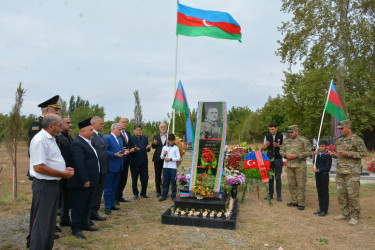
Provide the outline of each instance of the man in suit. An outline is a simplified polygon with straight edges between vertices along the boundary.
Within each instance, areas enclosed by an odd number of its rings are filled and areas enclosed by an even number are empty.
[[[87,239],[82,233],[82,230],[91,231],[96,231],[99,229],[89,226],[89,215],[95,188],[99,184],[100,178],[100,166],[97,152],[91,143],[94,132],[91,122],[91,118],[78,123],[79,129],[79,134],[73,142],[71,146],[71,152],[75,173],[74,178],[69,179],[68,183],[68,187],[72,188],[72,201],[71,210],[72,224],[71,226],[73,235],[81,239]]]
[[[111,133],[104,138],[107,149],[109,161],[109,169],[106,180],[104,188],[105,214],[111,214],[111,210],[118,210],[121,208],[116,207],[114,203],[115,197],[116,192],[120,176],[121,171],[123,166],[123,162],[124,150],[123,143],[120,137],[122,129],[122,125],[118,123],[114,123],[111,127]]]
[[[148,138],[142,135],[142,128],[139,124],[134,126],[134,134],[131,138],[130,163],[130,167],[132,179],[132,187],[135,201],[138,199],[139,191],[137,187],[138,175],[140,178],[142,188],[140,194],[143,198],[147,198],[151,197],[147,195],[148,173],[148,165],[147,152],[149,152],[151,147],[148,143]]]
[[[151,145],[152,148],[155,149],[154,154],[152,160],[154,163],[155,177],[156,197],[159,197],[161,194],[161,179],[164,161],[161,157],[160,159],[162,147],[166,145],[168,136],[167,133],[167,126],[165,123],[161,123],[159,126],[160,133],[153,136],[153,142]]]
[[[57,140],[59,148],[68,168],[72,166],[72,160],[70,151],[71,143],[73,142],[73,138],[69,134],[72,128],[72,124],[69,117],[65,116],[61,116],[62,122],[62,131],[60,137],[59,135]],[[70,188],[68,188],[66,179],[62,179],[60,183],[60,198],[61,202],[60,213],[60,226],[71,226],[71,221],[69,213],[71,202],[71,192]]]
[[[93,202],[90,209],[90,219],[92,220],[103,221],[107,219],[99,215],[98,211],[99,211],[101,201],[103,194],[104,186],[108,169],[108,155],[107,150],[104,139],[101,133],[104,125],[103,119],[97,116],[95,116],[90,120],[94,130],[93,138],[91,140],[93,146],[97,152],[100,165],[100,181],[94,192]]]
[[[129,162],[130,156],[128,155],[124,155],[123,160],[123,167],[121,172],[118,186],[116,191],[115,200],[115,204],[119,206],[119,202],[129,202],[129,200],[126,200],[123,196],[123,192],[127,183],[129,168]],[[118,122],[118,123],[122,125],[122,129],[120,137],[122,139],[124,147],[124,150],[129,149],[130,149],[130,144],[131,136],[129,132],[125,130],[128,122],[128,118],[120,118]]]

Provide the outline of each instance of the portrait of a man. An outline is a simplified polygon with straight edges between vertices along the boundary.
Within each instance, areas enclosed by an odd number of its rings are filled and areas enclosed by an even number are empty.
[[[222,126],[221,119],[219,119],[219,114],[223,111],[220,109],[218,109],[217,105],[207,105],[204,109],[204,122],[202,122],[200,133],[200,139],[221,138],[222,136]]]

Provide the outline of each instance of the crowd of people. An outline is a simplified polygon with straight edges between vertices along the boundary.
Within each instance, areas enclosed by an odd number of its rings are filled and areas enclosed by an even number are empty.
[[[60,108],[58,104],[58,95],[38,105],[42,111],[42,115],[29,127],[29,150],[30,162],[28,175],[32,182],[33,197],[30,212],[30,227],[27,239],[27,247],[31,249],[52,249],[61,227],[71,227],[72,235],[80,239],[87,239],[81,231],[99,231],[92,221],[103,221],[108,219],[98,213],[103,198],[105,214],[109,216],[113,211],[120,210],[119,202],[129,202],[123,195],[130,167],[134,200],[139,199],[139,195],[144,198],[151,198],[147,193],[148,179],[148,164],[147,153],[151,148],[155,149],[153,158],[155,169],[156,197],[162,196],[159,201],[166,200],[170,183],[172,187],[172,200],[176,199],[176,179],[177,163],[180,159],[178,147],[174,146],[175,136],[167,133],[166,123],[159,124],[160,134],[155,135],[151,144],[148,143],[148,138],[142,134],[142,125],[136,124],[132,135],[126,130],[128,118],[121,118],[111,125],[111,132],[105,136],[101,133],[105,123],[102,118],[97,116],[92,117],[78,123],[79,133],[75,139],[72,138],[72,124],[68,116],[59,116]],[[57,214],[60,214],[60,228],[57,224]],[[138,190],[138,178],[141,183],[141,191]],[[161,187],[162,183],[161,178],[163,172],[163,191]]]
[[[161,202],[167,199],[170,183],[172,187],[171,199],[175,201],[177,191],[176,184],[177,162],[181,160],[178,147],[174,145],[175,136],[167,132],[166,123],[161,123],[159,127],[160,132],[154,136],[150,145],[146,136],[142,135],[142,125],[135,125],[133,135],[126,131],[128,118],[121,118],[111,126],[111,132],[105,136],[101,135],[104,124],[102,117],[94,116],[78,123],[79,133],[75,139],[72,138],[72,124],[68,116],[59,116],[60,108],[58,104],[58,95],[38,105],[42,111],[42,116],[30,125],[29,132],[29,154],[30,158],[29,177],[32,181],[32,191],[33,195],[30,213],[30,228],[26,246],[32,249],[53,249],[54,239],[58,238],[57,232],[62,230],[57,226],[57,214],[60,213],[60,226],[70,226],[74,236],[81,239],[87,239],[81,231],[97,231],[93,221],[103,221],[108,219],[98,213],[103,197],[105,214],[109,216],[114,211],[120,210],[119,202],[129,202],[123,195],[127,180],[129,167],[131,172],[133,197],[135,201],[140,197],[151,198],[147,193],[148,181],[148,163],[147,154],[151,148],[155,149],[152,161],[154,162],[156,197]],[[349,224],[354,226],[358,223],[360,211],[359,196],[359,178],[361,171],[361,158],[367,154],[367,150],[362,139],[351,132],[350,120],[340,121],[338,127],[342,135],[337,141],[335,151],[331,155],[327,153],[328,142],[319,140],[319,151],[314,152],[314,169],[319,202],[319,208],[314,214],[324,216],[328,213],[329,197],[329,173],[333,157],[338,158],[336,181],[338,198],[341,214],[333,218],[340,220],[350,218]],[[299,134],[298,125],[288,126],[289,138],[285,138],[277,129],[276,124],[269,124],[269,134],[265,137],[263,147],[271,160],[271,166],[274,176],[270,176],[269,189],[269,198],[273,199],[274,191],[274,180],[276,180],[277,201],[282,202],[282,190],[281,175],[283,168],[283,158],[287,160],[286,169],[291,200],[287,206],[305,210],[305,192],[307,172],[306,158],[312,154],[310,141]],[[141,191],[138,190],[138,178],[141,183]],[[213,116],[218,112],[213,109]]]

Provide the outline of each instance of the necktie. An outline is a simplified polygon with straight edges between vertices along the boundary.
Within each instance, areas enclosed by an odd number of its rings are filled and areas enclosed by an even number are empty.
[[[123,135],[125,142],[126,145],[127,143],[127,138],[125,134],[125,131],[123,131]]]

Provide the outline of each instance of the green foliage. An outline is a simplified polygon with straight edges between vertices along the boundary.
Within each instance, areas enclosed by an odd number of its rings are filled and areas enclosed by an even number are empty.
[[[73,126],[73,138],[74,136],[75,138],[78,133],[79,129],[78,128],[78,123],[86,119],[94,116],[98,116],[103,118],[103,120],[105,115],[104,111],[104,107],[100,107],[97,105],[93,105],[91,106],[81,106],[75,109],[73,113],[70,116],[71,121]]]

